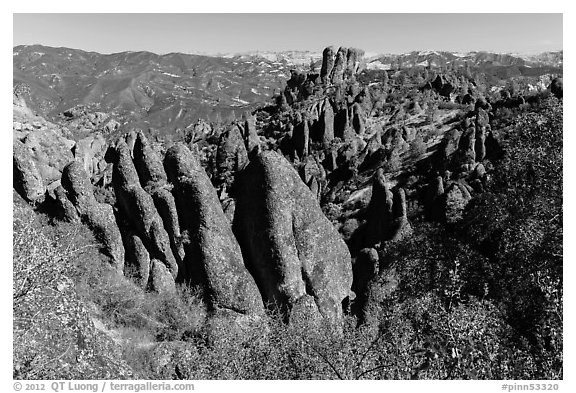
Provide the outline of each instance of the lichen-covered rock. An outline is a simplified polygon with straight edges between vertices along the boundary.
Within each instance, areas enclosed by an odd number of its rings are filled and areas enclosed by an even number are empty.
[[[304,295],[313,297],[319,312],[328,319],[337,320],[342,316],[341,302],[349,295],[352,278],[351,264],[349,251],[333,226],[323,214],[314,196],[285,158],[273,151],[264,151],[255,156],[239,178],[236,211],[234,221],[234,229],[243,250],[248,267],[256,279],[265,302],[288,312]]]
[[[180,211],[187,210],[182,216],[185,227],[189,232],[196,248],[206,282],[210,304],[215,309],[227,309],[243,314],[260,314],[263,310],[262,300],[255,283],[244,264],[241,250],[232,232],[230,224],[223,211],[216,192],[204,170],[194,155],[183,145],[177,144],[169,149],[165,158],[165,163],[170,181],[174,183],[175,190],[177,194]]]
[[[105,253],[111,258],[111,265],[119,272],[123,272],[125,252],[121,235],[116,222],[112,206],[106,204],[98,203],[94,197],[92,185],[82,163],[78,161],[73,161],[64,168],[61,182],[62,186],[66,191],[69,199],[75,207],[82,221],[88,225],[94,233],[97,240],[99,240],[103,245]]]

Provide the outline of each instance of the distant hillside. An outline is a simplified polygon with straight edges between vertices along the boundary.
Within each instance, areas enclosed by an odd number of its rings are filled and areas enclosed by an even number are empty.
[[[74,49],[49,47],[36,45],[13,47],[13,75],[15,87],[26,85],[31,90],[27,100],[34,109],[51,118],[76,105],[85,105],[94,110],[109,112],[125,120],[142,126],[182,128],[201,118],[213,121],[230,119],[252,110],[269,100],[276,90],[280,89],[289,77],[291,65],[284,61],[248,58],[227,58],[173,53],[165,55],[159,55],[147,52],[125,52],[107,55]]]
[[[456,67],[465,66],[487,69],[494,67],[521,66],[529,68],[552,67],[561,68],[563,64],[563,51],[553,52],[548,52],[536,55],[527,55],[501,54],[481,51],[464,53],[441,51],[413,51],[413,52],[402,54],[390,54],[375,56],[367,65],[367,69],[391,69],[396,67],[431,66],[435,67],[448,66],[452,66]]]

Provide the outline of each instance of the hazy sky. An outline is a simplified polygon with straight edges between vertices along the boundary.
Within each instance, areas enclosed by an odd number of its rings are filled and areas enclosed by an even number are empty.
[[[255,50],[303,50],[320,51],[327,45],[359,47],[367,52],[400,53],[416,50],[445,50],[460,51],[483,50],[498,52],[532,53],[563,49],[562,36],[562,14],[97,14],[14,14],[14,45],[33,44],[68,47],[104,53],[145,50],[161,54],[172,52],[200,52],[209,53],[240,52]]]

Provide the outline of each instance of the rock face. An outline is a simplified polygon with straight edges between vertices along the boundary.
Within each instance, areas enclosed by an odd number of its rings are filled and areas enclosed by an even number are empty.
[[[326,47],[323,52],[323,57],[321,71],[320,76],[323,83],[329,82],[331,73],[334,66],[334,55],[335,55],[333,47]]]
[[[96,238],[101,242],[104,248],[104,252],[111,258],[111,265],[121,273],[123,270],[125,253],[121,235],[115,220],[113,209],[110,205],[106,204],[98,203],[94,197],[92,185],[84,169],[83,164],[77,161],[73,161],[64,168],[62,175],[62,186],[67,192],[67,196],[76,209],[80,218],[84,222],[91,228],[94,233]]]
[[[254,149],[260,146],[260,140],[256,128],[256,119],[254,116],[250,116],[244,121],[242,132],[247,152],[249,153]]]
[[[187,211],[182,217],[185,228],[190,234],[194,249],[198,251],[196,256],[201,264],[207,287],[212,308],[230,310],[243,314],[260,314],[263,310],[262,301],[256,285],[253,279],[245,268],[241,250],[233,234],[230,224],[223,211],[214,188],[205,172],[196,158],[184,145],[178,144],[169,149],[166,155],[165,162],[170,181],[174,184],[179,203],[186,206],[180,206],[182,212]]]
[[[99,134],[90,136],[80,140],[75,144],[72,150],[75,159],[81,161],[84,165],[84,169],[91,179],[96,179],[100,173],[106,169],[107,165],[106,161],[104,159],[108,146],[105,139]]]
[[[336,55],[331,77],[331,81],[335,84],[343,82],[344,78],[344,72],[346,67],[347,59],[347,48],[340,47]]]
[[[349,250],[332,225],[323,214],[315,198],[286,159],[275,152],[268,151],[258,153],[240,175],[234,223],[234,230],[240,243],[249,268],[256,280],[265,303],[288,312],[298,304],[305,303],[309,305],[307,298],[313,299],[316,307],[323,317],[337,321],[342,315],[342,302],[349,294],[352,282],[352,272]]]
[[[130,154],[128,146],[121,140],[115,148],[115,161],[112,181],[120,210],[135,228],[136,232],[142,239],[152,259],[157,259],[163,262],[175,279],[178,272],[178,265],[172,252],[169,237],[163,226],[163,222],[155,207],[152,196],[141,187],[138,175]]]
[[[138,132],[134,147],[134,162],[141,184],[152,197],[157,210],[161,218],[165,229],[169,236],[172,250],[174,255],[178,260],[179,264],[184,256],[184,250],[179,241],[180,233],[180,228],[175,200],[171,192],[171,186],[168,185],[167,178],[160,155],[151,147],[147,139],[142,132]]]

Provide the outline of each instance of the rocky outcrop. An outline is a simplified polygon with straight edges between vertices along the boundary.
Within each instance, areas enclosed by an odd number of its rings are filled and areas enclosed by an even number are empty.
[[[292,141],[295,153],[300,158],[305,157],[309,152],[309,144],[310,136],[308,122],[305,116],[299,116],[296,120],[293,133]]]
[[[364,51],[354,48],[349,48],[347,52],[347,59],[346,70],[350,75],[354,75],[358,70],[360,62],[364,54]]]
[[[121,235],[115,220],[113,209],[110,205],[97,202],[94,196],[92,185],[84,169],[83,164],[77,161],[73,161],[64,168],[61,181],[63,187],[67,193],[67,197],[74,206],[81,220],[94,232],[96,239],[100,241],[103,246],[103,250],[111,259],[111,265],[121,273],[123,270],[125,253]]]
[[[398,241],[411,234],[412,230],[411,226],[407,218],[407,206],[405,192],[402,188],[397,188],[392,192],[386,180],[383,169],[381,167],[373,176],[372,195],[366,213],[367,218],[364,230],[365,234],[363,243],[365,247],[372,247],[383,241]]]
[[[163,262],[175,279],[178,272],[178,265],[171,249],[171,245],[168,234],[164,228],[162,220],[156,209],[152,196],[141,187],[138,175],[130,154],[128,146],[121,140],[115,148],[114,167],[112,182],[120,210],[129,221],[143,241],[152,259],[157,259]]]
[[[257,133],[256,126],[256,120],[255,116],[248,116],[244,123],[241,127],[241,132],[243,136],[247,152],[249,153],[260,146],[260,139]]]
[[[204,170],[196,158],[184,145],[178,144],[169,149],[165,158],[165,165],[170,180],[174,185],[185,228],[189,233],[192,243],[192,249],[197,251],[195,256],[201,265],[210,302],[213,309],[231,310],[241,314],[260,314],[263,310],[262,301],[255,283],[253,279],[245,268],[241,250],[232,232],[231,226],[222,209],[217,194]]]
[[[405,192],[403,188],[397,188],[394,193],[393,204],[393,220],[391,224],[390,237],[390,241],[399,241],[412,234],[412,228],[407,218],[407,205]]]
[[[326,47],[323,52],[322,64],[321,69],[320,77],[321,77],[323,83],[326,83],[330,81],[330,77],[333,69],[335,61],[334,57],[335,55],[333,47]]]
[[[475,156],[476,160],[480,162],[484,160],[486,156],[486,148],[485,144],[487,135],[490,127],[488,114],[483,108],[478,108],[475,124],[476,130],[475,138],[476,136],[475,149]]]
[[[77,141],[72,150],[75,159],[83,163],[84,169],[91,179],[95,180],[100,177],[101,173],[104,172],[107,166],[105,159],[106,152],[108,148],[108,144],[102,135],[96,134]]]
[[[305,311],[310,305],[309,300],[313,299],[315,304],[307,313],[312,317],[313,310],[317,309],[323,316],[331,320],[339,320],[342,315],[342,301],[348,296],[352,282],[352,273],[349,250],[332,225],[323,214],[315,198],[286,159],[274,151],[265,151],[257,154],[239,177],[237,200],[234,222],[234,231],[241,245],[248,267],[255,278],[265,303],[289,313],[297,304],[306,303]]]
[[[476,130],[474,126],[471,125],[466,128],[461,137],[459,141],[460,161],[459,159],[460,164],[465,165],[473,164],[476,159]]]
[[[441,220],[441,211],[442,207],[441,204],[442,200],[441,199],[444,194],[444,184],[442,176],[437,176],[428,186],[426,193],[426,203],[425,203],[427,218],[434,220]]]
[[[37,201],[40,202],[44,199],[44,195],[47,190],[42,177],[38,169],[35,161],[29,151],[22,142],[15,140],[13,142],[13,185],[16,190],[26,201],[31,202]]]
[[[333,70],[332,68],[331,81],[335,84],[342,83],[344,79],[344,73],[347,63],[347,48],[340,47],[336,55]]]
[[[171,191],[171,187],[167,182],[167,176],[165,172],[160,154],[154,150],[142,132],[138,132],[134,147],[134,162],[139,178],[141,184],[144,188],[152,197],[155,206],[161,218],[165,229],[169,236],[172,250],[180,265],[184,254],[183,248],[179,241],[180,233],[180,228],[177,210],[175,201]]]
[[[320,123],[322,138],[323,147],[328,148],[332,142],[335,136],[334,125],[334,112],[330,101],[327,97],[323,102],[320,120]]]
[[[378,274],[379,270],[379,256],[377,251],[373,248],[364,248],[359,252],[354,261],[353,269],[354,277],[352,289],[356,296],[353,305],[353,312],[358,315],[363,319],[363,313],[367,298],[367,292],[370,281],[374,279]]]
[[[234,175],[247,164],[248,158],[246,147],[240,130],[237,126],[234,126],[221,135],[216,154],[216,161],[217,183],[220,185],[225,185],[228,189],[232,184],[234,179]]]

